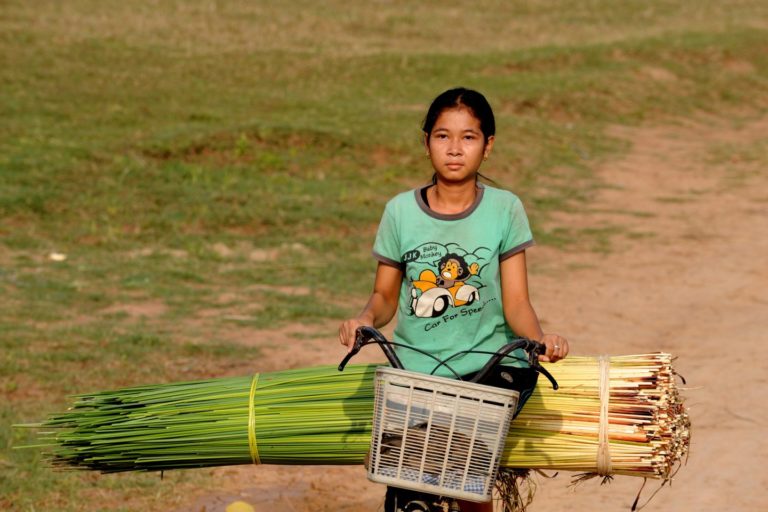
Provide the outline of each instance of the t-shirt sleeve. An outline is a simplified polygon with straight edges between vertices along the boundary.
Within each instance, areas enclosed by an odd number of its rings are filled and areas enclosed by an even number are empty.
[[[396,216],[394,212],[391,204],[388,204],[382,216],[378,229],[373,249],[373,255],[375,259],[385,264],[399,268],[403,268],[400,247],[399,232],[397,228]]]
[[[500,261],[508,258],[520,252],[533,245],[534,243],[527,216],[521,201],[515,196],[507,214],[508,216],[505,235],[503,238],[500,253]]]

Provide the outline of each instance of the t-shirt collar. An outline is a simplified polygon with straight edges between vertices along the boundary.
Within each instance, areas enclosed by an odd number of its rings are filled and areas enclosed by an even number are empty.
[[[422,196],[422,191],[432,185],[431,184],[415,189],[414,192],[415,198],[418,205],[427,215],[440,220],[461,220],[471,215],[476,210],[480,203],[484,194],[485,186],[481,183],[477,183],[477,193],[474,201],[468,208],[461,212],[454,214],[441,214],[434,211],[426,204]]]

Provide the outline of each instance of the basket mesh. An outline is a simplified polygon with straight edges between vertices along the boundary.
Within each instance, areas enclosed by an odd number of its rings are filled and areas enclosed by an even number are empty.
[[[383,367],[377,370],[375,383],[376,389],[370,463],[368,475],[370,480],[398,487],[476,501],[490,501],[502,449],[519,394],[515,391]]]

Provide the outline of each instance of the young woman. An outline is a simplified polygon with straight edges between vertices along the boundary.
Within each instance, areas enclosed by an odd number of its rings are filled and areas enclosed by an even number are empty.
[[[483,95],[473,90],[458,88],[443,92],[431,104],[423,124],[425,150],[434,170],[432,184],[399,194],[387,203],[372,251],[378,263],[373,292],[360,314],[342,323],[339,330],[340,343],[351,348],[357,327],[365,326],[383,327],[398,313],[393,341],[423,349],[443,361],[464,350],[495,351],[516,336],[528,337],[546,344],[546,353],[539,359],[554,362],[567,356],[569,349],[568,340],[556,334],[544,334],[529,299],[525,250],[534,244],[527,218],[520,200],[513,193],[478,183],[479,169],[492,150],[495,142],[495,122],[492,109]],[[535,376],[514,371],[526,365],[524,354],[513,354],[510,360],[493,384],[519,388],[523,403],[535,384]],[[429,373],[436,367],[435,360],[418,352],[404,348],[397,351],[406,369]],[[480,369],[488,358],[487,354],[464,354],[449,360],[450,367],[460,375],[468,375]],[[491,504],[476,504],[464,502],[462,511],[492,510]],[[444,376],[455,376],[444,365],[434,373]]]

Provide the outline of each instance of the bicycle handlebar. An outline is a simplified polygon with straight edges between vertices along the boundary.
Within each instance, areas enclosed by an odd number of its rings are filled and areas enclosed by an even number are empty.
[[[518,349],[522,349],[527,352],[529,357],[529,366],[544,375],[551,383],[556,391],[559,387],[553,376],[538,363],[538,355],[544,354],[547,346],[534,340],[523,338],[518,338],[502,347],[492,355],[490,359],[471,380],[471,382],[480,382],[511,352]],[[355,341],[353,346],[338,366],[338,370],[342,371],[350,360],[360,351],[363,346],[374,343],[379,345],[387,358],[391,366],[398,369],[405,369],[393,349],[393,343],[386,339],[381,332],[370,326],[357,327]],[[446,366],[459,380],[460,377],[447,363],[438,359],[430,354],[424,353],[439,362],[441,366]],[[405,346],[419,352],[424,352],[413,347]]]

